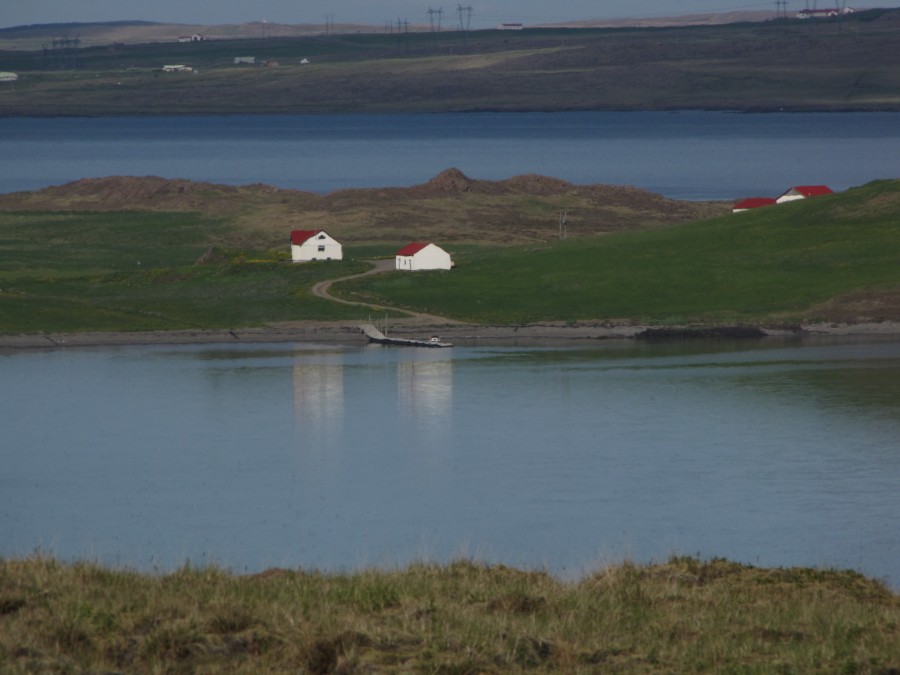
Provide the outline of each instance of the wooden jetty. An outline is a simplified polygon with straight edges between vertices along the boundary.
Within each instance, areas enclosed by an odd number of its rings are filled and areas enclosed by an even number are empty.
[[[360,327],[362,331],[368,338],[370,342],[379,344],[401,346],[436,348],[443,348],[452,347],[453,343],[441,341],[439,337],[433,336],[427,340],[388,337],[371,324],[362,324]]]

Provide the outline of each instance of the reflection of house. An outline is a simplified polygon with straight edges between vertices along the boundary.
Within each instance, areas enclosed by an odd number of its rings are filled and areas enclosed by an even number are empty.
[[[444,269],[449,270],[452,266],[450,255],[439,247],[431,243],[414,242],[404,247],[396,253],[395,266],[396,270],[406,270],[410,271]]]
[[[453,360],[431,350],[420,351],[414,350],[409,353],[408,359],[398,360],[397,367],[398,405],[408,424],[427,431],[432,439],[447,432],[449,428],[453,396]]]
[[[291,234],[291,250],[293,262],[303,262],[321,260],[342,260],[342,245],[323,230],[293,230]]]
[[[340,436],[344,407],[344,390],[343,365],[338,359],[331,363],[329,357],[324,357],[323,362],[308,363],[296,362],[293,367],[294,420],[308,442],[310,449],[323,450],[327,447],[326,440]]]
[[[776,199],[777,203],[781,203],[823,195],[832,194],[832,190],[826,186],[822,185],[815,185],[813,186],[796,186],[791,188]]]
[[[776,200],[772,198],[755,197],[744,199],[736,203],[732,208],[733,213],[736,213],[764,206],[775,204]]]

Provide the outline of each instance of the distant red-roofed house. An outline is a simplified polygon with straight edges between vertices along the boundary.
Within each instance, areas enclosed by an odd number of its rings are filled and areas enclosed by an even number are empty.
[[[826,195],[834,193],[831,189],[824,185],[813,185],[811,186],[796,186],[791,188],[777,198],[776,202],[781,203],[818,196]]]
[[[342,260],[342,245],[323,230],[293,230],[291,234],[291,253],[293,262],[304,262],[320,260]]]
[[[395,253],[395,269],[400,270],[415,271],[441,269],[448,270],[452,268],[451,256],[444,250],[432,243],[420,242],[412,242]]]
[[[755,197],[741,200],[732,207],[733,213],[736,213],[769,205],[776,204],[776,200],[772,198]]]

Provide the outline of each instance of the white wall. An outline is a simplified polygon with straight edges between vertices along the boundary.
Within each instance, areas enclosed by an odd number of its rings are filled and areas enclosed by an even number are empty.
[[[302,262],[320,260],[342,260],[342,245],[324,232],[322,232],[307,240],[301,245],[291,245],[292,259],[293,262]]]
[[[452,266],[450,255],[445,251],[434,244],[430,244],[419,251],[412,256],[396,256],[395,264],[396,270],[404,270],[413,271],[439,269],[450,270]]]

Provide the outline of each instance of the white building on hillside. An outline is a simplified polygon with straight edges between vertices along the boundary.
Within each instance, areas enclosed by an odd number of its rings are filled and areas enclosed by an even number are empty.
[[[0,82],[14,82],[18,80],[18,74],[11,72],[0,72]]]
[[[453,265],[449,254],[441,248],[431,243],[413,242],[396,252],[395,269],[409,271],[451,269]]]
[[[776,199],[777,203],[782,203],[824,195],[832,194],[832,190],[828,187],[824,185],[810,185],[808,186],[795,186],[789,189]]]
[[[291,250],[293,262],[304,262],[320,260],[342,260],[343,256],[341,243],[334,239],[323,230],[293,230],[291,234]]]

